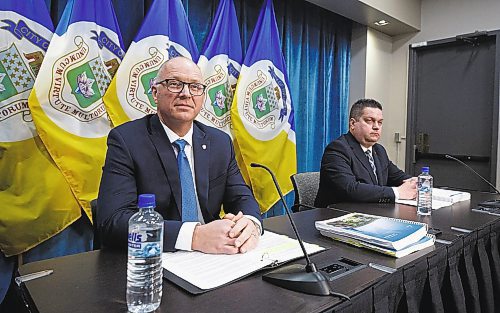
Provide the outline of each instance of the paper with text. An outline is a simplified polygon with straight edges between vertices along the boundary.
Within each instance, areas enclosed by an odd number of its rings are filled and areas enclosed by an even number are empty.
[[[266,231],[260,238],[258,246],[253,250],[244,254],[226,255],[207,254],[195,251],[182,251],[162,253],[162,267],[177,276],[197,287],[205,290],[218,287],[248,275],[272,264],[281,263],[298,258],[302,257],[303,253],[297,240],[268,231]],[[307,252],[310,254],[325,250],[323,247],[312,244],[304,243]]]

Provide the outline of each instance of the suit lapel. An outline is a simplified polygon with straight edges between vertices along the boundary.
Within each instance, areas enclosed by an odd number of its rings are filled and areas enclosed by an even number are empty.
[[[171,189],[180,216],[182,216],[181,208],[182,204],[181,191],[181,187],[176,157],[173,148],[157,115],[153,115],[150,120],[150,137],[160,158],[163,168]]]
[[[210,149],[210,141],[204,132],[200,129],[196,123],[194,123],[193,128],[193,145],[194,165],[196,181],[196,186],[198,197],[199,202],[201,210],[204,215],[208,212],[208,197],[209,175]],[[207,217],[204,216],[204,219],[207,220]]]
[[[387,179],[387,171],[383,171],[382,169],[386,168],[386,164],[382,164],[382,161],[381,154],[379,154],[378,144],[375,144],[372,149],[376,168],[379,185],[386,185]]]
[[[371,179],[373,184],[377,185],[377,180],[368,159],[366,155],[363,151],[360,145],[351,133],[347,133],[346,137],[350,146],[353,151],[356,158],[360,161],[367,171]],[[377,170],[378,172],[378,167]]]

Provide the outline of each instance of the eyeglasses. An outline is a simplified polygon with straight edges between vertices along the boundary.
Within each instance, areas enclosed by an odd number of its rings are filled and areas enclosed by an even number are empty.
[[[189,91],[192,96],[199,96],[203,94],[206,88],[206,86],[200,83],[188,83],[180,81],[176,79],[165,79],[163,80],[155,83],[157,84],[161,84],[165,86],[170,92],[175,93],[181,93],[184,88],[185,85],[187,85]]]

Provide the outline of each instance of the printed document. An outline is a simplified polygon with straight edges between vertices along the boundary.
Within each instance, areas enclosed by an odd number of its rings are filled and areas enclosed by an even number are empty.
[[[433,188],[432,193],[432,209],[435,210],[444,207],[449,206],[457,202],[465,201],[470,200],[471,196],[470,193],[462,191],[456,191],[447,189],[437,188]],[[395,202],[398,203],[414,206],[417,206],[417,200],[404,200],[400,199]]]
[[[197,287],[204,290],[216,288],[246,276],[268,266],[274,266],[292,260],[303,257],[303,253],[297,240],[291,238],[287,236],[274,233],[266,230],[261,237],[258,246],[254,249],[244,254],[226,255],[207,254],[196,251],[186,251],[168,252],[162,254],[162,267],[177,276]],[[307,253],[312,254],[326,249],[313,244],[304,243]]]

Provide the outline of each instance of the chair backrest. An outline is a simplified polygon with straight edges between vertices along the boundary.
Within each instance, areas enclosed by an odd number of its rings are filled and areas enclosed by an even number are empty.
[[[93,242],[93,250],[97,250],[101,248],[101,244],[98,227],[97,226],[96,218],[97,210],[97,199],[95,199],[90,202],[91,207],[93,232],[94,237]]]
[[[319,188],[320,172],[305,172],[303,173],[298,173],[291,176],[291,180],[294,188],[295,196],[295,204],[302,204],[312,206],[314,206],[315,201]],[[293,211],[301,211],[303,208],[299,206]]]

